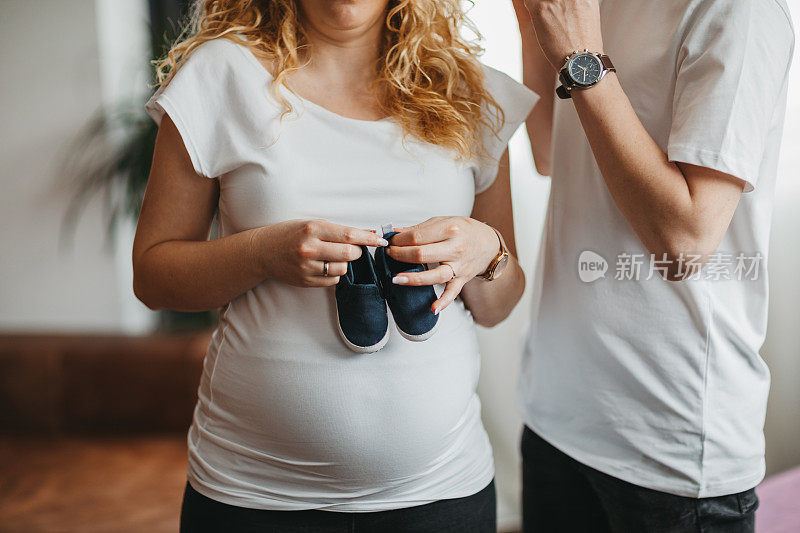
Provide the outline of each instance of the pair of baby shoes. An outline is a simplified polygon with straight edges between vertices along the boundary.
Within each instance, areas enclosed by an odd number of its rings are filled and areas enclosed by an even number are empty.
[[[389,340],[389,325],[387,305],[391,312],[398,331],[404,337],[412,341],[424,341],[434,334],[439,317],[430,310],[437,297],[432,286],[419,286],[399,285],[392,283],[392,279],[399,274],[407,272],[420,272],[427,269],[426,265],[401,262],[390,257],[383,248],[376,248],[374,259],[366,247],[362,245],[362,254],[358,259],[349,262],[346,274],[341,276],[335,290],[339,334],[350,350],[360,353],[372,353],[384,347]],[[383,237],[390,243],[397,231],[384,231]]]

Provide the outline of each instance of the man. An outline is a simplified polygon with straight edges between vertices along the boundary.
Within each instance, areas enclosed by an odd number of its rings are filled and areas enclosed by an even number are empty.
[[[757,499],[753,489],[765,474],[763,428],[770,373],[758,352],[765,335],[767,312],[766,252],[794,34],[784,0],[526,0],[515,0],[523,37],[526,83],[543,97],[527,124],[538,171],[552,176],[551,196],[537,282],[538,289],[521,372],[520,405],[526,426],[522,440],[524,531],[678,531],[753,531]]]

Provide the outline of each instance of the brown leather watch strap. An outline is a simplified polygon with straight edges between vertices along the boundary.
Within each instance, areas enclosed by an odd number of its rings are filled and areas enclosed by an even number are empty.
[[[612,71],[616,72],[616,69],[611,60],[609,56],[604,54],[598,55],[604,69],[605,70]]]

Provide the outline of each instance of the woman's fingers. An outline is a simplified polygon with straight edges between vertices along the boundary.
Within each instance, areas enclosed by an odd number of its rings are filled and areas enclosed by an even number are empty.
[[[310,260],[304,265],[303,269],[305,273],[305,286],[310,287],[328,287],[336,285],[339,281],[341,276],[345,274],[347,270],[347,262],[342,262],[328,261],[328,265],[327,276],[324,275],[325,269],[325,262],[320,260]]]
[[[465,281],[461,278],[455,278],[448,283],[440,297],[432,304],[431,310],[437,315],[454,301],[457,296],[459,295],[465,284]]]
[[[317,276],[308,278],[304,286],[307,287],[328,287],[335,286],[339,282],[340,278],[339,276],[329,277]]]
[[[422,245],[410,245],[406,246],[396,245],[393,238],[392,245],[388,247],[387,252],[389,256],[397,260],[410,263],[429,263],[445,261],[452,261],[458,259],[459,255],[458,246],[450,241],[443,241]]]
[[[415,229],[434,224],[442,221],[452,217],[438,216],[436,217],[432,217],[420,223],[411,226],[401,227],[394,227],[394,230],[398,232],[404,232]]]
[[[403,246],[415,246],[443,241],[458,236],[462,227],[458,217],[437,217],[428,220],[418,225],[407,228],[401,228],[399,233],[392,238],[392,245]]]
[[[454,278],[454,268],[447,264],[443,264],[432,269],[421,272],[406,272],[396,275],[392,280],[392,282],[399,285],[418,286],[434,285],[448,282]]]
[[[367,230],[340,225],[325,221],[308,221],[306,224],[306,231],[320,239],[327,242],[338,243],[345,243],[360,246],[360,245],[378,247],[385,246],[389,243],[374,232]]]
[[[346,262],[358,259],[362,254],[362,250],[358,245],[320,241],[313,246],[314,250],[309,255],[308,259],[314,259],[322,261],[329,261]]]
[[[336,277],[344,275],[347,271],[347,262],[328,261],[328,277]],[[307,263],[307,272],[309,276],[316,276],[325,277],[324,261],[320,260],[312,260]]]

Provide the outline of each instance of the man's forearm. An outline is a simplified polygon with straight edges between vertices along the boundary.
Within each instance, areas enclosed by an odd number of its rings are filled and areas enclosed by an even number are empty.
[[[674,259],[684,253],[706,255],[715,251],[725,234],[744,187],[742,180],[713,169],[684,163],[672,163],[665,152],[651,137],[641,122],[622,88],[616,74],[610,73],[594,87],[572,90],[572,99],[602,176],[615,203],[648,250],[657,255],[666,253]],[[525,0],[539,44],[551,67],[551,75],[563,64],[565,56],[575,50],[604,51],[599,0]]]
[[[537,171],[543,175],[551,175],[551,155],[554,100],[554,92],[556,84],[556,77],[550,65],[539,46],[534,29],[526,10],[523,16],[519,16],[519,23],[522,45],[523,83],[541,97],[526,120],[526,126]]]
[[[736,209],[722,202],[715,205],[701,204],[695,197],[692,186],[678,165],[669,161],[666,153],[656,144],[639,119],[622,88],[616,75],[612,73],[592,89],[572,91],[574,104],[602,175],[614,201],[650,253],[659,255],[663,253],[675,258],[682,253],[710,254],[716,249],[727,227],[729,220],[719,220]],[[738,200],[734,195],[730,201]]]
[[[678,247],[695,246],[686,242],[691,232],[685,230],[683,221],[691,217],[692,201],[686,181],[677,166],[669,162],[666,155],[645,130],[620,85],[616,74],[610,73],[601,83],[591,89],[573,91],[573,101],[603,177],[616,204],[647,248],[653,253],[672,252]]]

